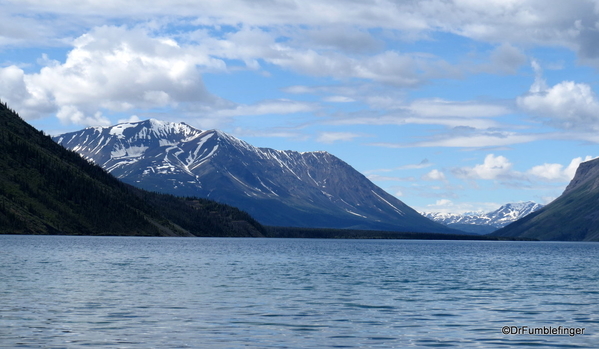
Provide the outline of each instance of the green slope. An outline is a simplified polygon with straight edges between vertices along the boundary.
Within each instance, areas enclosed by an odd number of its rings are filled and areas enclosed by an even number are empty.
[[[146,192],[122,183],[99,167],[89,163],[77,154],[65,149],[29,125],[4,104],[0,104],[0,233],[23,234],[131,235],[174,236],[262,236],[265,229],[247,214],[235,208],[206,200],[182,199],[172,196]]]
[[[574,178],[561,196],[540,210],[525,217],[495,232],[489,235],[496,236],[519,237],[533,238],[541,240],[568,241],[599,241],[599,159],[581,163]]]

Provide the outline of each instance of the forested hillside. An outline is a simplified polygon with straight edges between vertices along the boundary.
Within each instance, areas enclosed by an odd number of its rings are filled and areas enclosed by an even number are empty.
[[[196,236],[263,236],[264,228],[247,214],[235,208],[207,200],[185,199],[143,191],[122,183],[99,167],[88,162],[75,153],[67,150],[39,131],[30,126],[4,104],[0,104],[0,233],[110,235]]]

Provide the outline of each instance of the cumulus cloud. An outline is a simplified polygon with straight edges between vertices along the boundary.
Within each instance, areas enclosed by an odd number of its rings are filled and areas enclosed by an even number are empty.
[[[567,130],[599,130],[599,101],[596,95],[588,84],[564,81],[549,88],[536,92],[532,92],[524,96],[518,97],[517,102],[518,106],[525,111],[534,115],[544,120],[552,126]]]
[[[535,74],[535,81],[531,86],[528,94],[518,97],[517,102],[518,107],[524,111],[531,114],[544,121],[551,126],[566,130],[582,131],[599,130],[599,100],[589,84],[581,83],[576,83],[572,81],[564,81],[551,87],[548,87],[544,78],[541,66],[534,59],[531,64]]]
[[[540,165],[536,165],[524,172],[516,171],[511,161],[503,156],[496,156],[493,154],[488,154],[485,158],[482,164],[478,164],[472,167],[466,167],[456,168],[452,170],[452,174],[459,178],[470,180],[509,180],[533,183],[540,181],[547,182],[568,182],[573,178],[580,163],[596,158],[591,156],[573,158],[567,166],[556,163],[545,163]]]
[[[18,111],[21,116],[27,119],[39,118],[48,113],[55,111],[56,109],[50,98],[48,92],[31,82],[31,77],[26,75],[22,69],[14,65],[4,68],[0,68],[0,95],[4,101],[11,105],[11,107]]]
[[[344,82],[356,80],[405,88],[420,87],[433,79],[462,77],[465,72],[515,73],[527,58],[520,48],[538,45],[561,45],[579,52],[581,59],[590,61],[598,57],[596,20],[597,8],[590,2],[581,2],[574,6],[556,0],[494,1],[354,1],[350,7],[342,0],[327,1],[307,0],[301,2],[232,0],[216,1],[187,1],[131,0],[124,6],[118,1],[75,1],[7,0],[0,7],[0,44],[25,40],[54,38],[53,44],[94,25],[126,19],[139,25],[160,28],[157,32],[170,32],[177,41],[163,35],[152,35],[143,30],[109,26],[96,28],[72,41],[73,47],[65,62],[46,66],[38,73],[28,73],[15,66],[1,69],[0,95],[29,118],[56,112],[65,123],[102,123],[109,111],[121,112],[137,109],[159,108],[189,103],[200,104],[186,110],[207,111],[216,116],[233,117],[246,113],[259,113],[270,101],[238,106],[221,100],[209,93],[203,85],[201,74],[206,71],[260,70],[269,65],[319,77],[330,77]],[[328,102],[364,101],[374,108],[385,108],[391,112],[372,117],[340,118],[334,122],[349,124],[422,124],[452,127],[471,126],[481,130],[500,126],[493,118],[510,112],[509,108],[500,104],[475,102],[455,102],[439,99],[417,100],[406,104],[394,96],[371,95],[362,97],[357,94],[334,94],[321,100]],[[564,82],[550,88],[536,88],[518,99],[518,107],[564,129],[576,129],[591,124],[596,128],[597,101],[589,85]],[[435,55],[419,52],[406,52],[386,46],[388,38],[425,37],[433,38],[435,32],[451,33],[487,43],[495,47],[489,55],[488,63],[474,68],[447,61]],[[533,136],[482,132],[471,137],[455,136],[421,142],[415,146],[501,146],[530,141]],[[287,103],[286,107],[314,110],[313,106]],[[201,28],[193,32],[186,32],[189,27]],[[26,28],[35,21],[35,31]]]
[[[56,112],[61,122],[87,125],[94,124],[105,124],[108,120],[102,116],[101,110],[125,111],[137,108],[145,109],[175,105],[187,102],[214,104],[217,98],[209,94],[204,86],[197,65],[216,69],[222,66],[221,62],[205,55],[193,48],[179,46],[176,42],[170,39],[150,37],[144,30],[105,26],[97,28],[73,41],[74,48],[68,53],[65,63],[54,62],[44,67],[37,73],[27,74],[20,68],[13,66],[0,70],[3,82],[0,86],[0,93],[11,105],[22,106],[26,118],[34,118],[41,112]]]
[[[141,121],[141,120],[137,115],[133,115],[128,118],[124,119],[119,119],[118,121],[119,125],[121,123],[133,123]]]
[[[434,169],[424,175],[422,177],[423,180],[438,181],[445,181],[446,179],[445,175],[443,172],[436,169]]]
[[[541,165],[535,166],[528,170],[527,173],[541,180],[547,181],[566,182],[570,181],[574,176],[580,164],[580,163],[591,160],[595,157],[587,156],[585,158],[579,157],[572,159],[569,165],[564,167],[562,164],[552,163],[545,163]]]
[[[110,120],[103,116],[101,112],[96,112],[92,115],[86,115],[82,112],[76,107],[71,105],[64,105],[66,106],[61,106],[56,115],[58,119],[65,124],[91,125],[106,126],[110,125]]]
[[[496,156],[493,154],[488,154],[485,158],[483,164],[478,164],[473,167],[465,167],[454,169],[453,173],[458,177],[466,179],[482,179],[489,180],[502,179],[512,177],[514,173],[512,169],[513,165],[505,156]]]

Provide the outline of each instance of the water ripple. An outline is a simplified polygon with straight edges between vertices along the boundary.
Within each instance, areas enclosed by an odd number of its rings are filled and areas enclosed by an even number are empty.
[[[518,347],[553,348],[594,348],[599,341],[599,277],[598,244],[582,243],[323,240],[138,238],[37,236],[0,236],[0,348],[348,348],[495,348]],[[502,326],[555,327],[586,327],[585,334],[576,336],[507,335],[501,333]]]

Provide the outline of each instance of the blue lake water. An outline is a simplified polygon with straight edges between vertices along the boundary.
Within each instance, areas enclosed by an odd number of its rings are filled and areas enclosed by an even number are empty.
[[[31,236],[0,235],[0,348],[400,348],[423,347],[488,348],[524,347],[547,348],[599,348],[599,243],[581,243],[450,241],[173,238]],[[503,326],[536,328],[551,327],[586,328],[581,335],[502,334]]]

